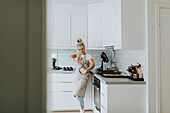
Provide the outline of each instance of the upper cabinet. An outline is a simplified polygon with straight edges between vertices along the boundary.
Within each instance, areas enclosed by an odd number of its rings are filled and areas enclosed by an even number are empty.
[[[105,46],[114,45],[116,50],[117,49],[143,50],[145,49],[146,26],[146,5],[145,0],[98,0],[98,2],[94,1],[90,3],[76,3],[78,4],[72,3],[61,3],[53,2],[53,23],[52,30],[53,34],[52,47],[55,48],[72,49],[76,49],[77,39],[82,38],[85,44],[87,49],[103,49]]]
[[[96,48],[103,48],[102,30],[102,18],[101,7],[101,3],[95,3],[97,4],[92,4],[88,5],[88,47],[89,49],[93,48],[91,49]]]
[[[53,41],[52,46],[55,47],[69,47],[70,45],[70,14],[68,13],[55,13],[54,11],[53,16]]]
[[[104,0],[102,4],[102,31],[103,45],[105,46],[114,45],[115,47],[115,49],[121,49],[121,0]]]
[[[52,48],[55,49],[76,49],[77,39],[81,37],[84,42],[86,46],[87,44],[87,34],[88,26],[87,21],[88,17],[87,12],[88,12],[87,7],[87,5],[75,4],[69,4],[53,2],[53,19],[52,30],[53,28]]]
[[[71,46],[72,48],[76,48],[77,40],[78,38],[82,38],[83,42],[84,40],[85,45],[87,45],[87,29],[88,31],[87,26],[87,13],[72,13],[71,16],[71,36],[70,38],[71,42]]]
[[[102,31],[103,45],[114,45],[115,47],[115,49],[131,49],[136,50],[145,49],[145,45],[146,29],[146,7],[145,0],[104,0],[102,3]]]

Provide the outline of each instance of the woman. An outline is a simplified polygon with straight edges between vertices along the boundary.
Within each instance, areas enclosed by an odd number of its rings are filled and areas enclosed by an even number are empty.
[[[89,71],[95,67],[95,64],[91,55],[87,54],[85,50],[85,45],[82,41],[82,39],[78,39],[77,42],[78,42],[77,44],[77,48],[79,52],[78,54],[74,54],[70,55],[70,59],[77,64],[76,67],[75,76],[76,74],[75,79],[75,83],[76,83],[75,87],[74,96],[79,101],[80,105],[81,109],[80,107],[80,112],[83,113],[84,113],[84,97],[88,82],[88,76],[90,75]],[[77,61],[74,59],[77,58]]]

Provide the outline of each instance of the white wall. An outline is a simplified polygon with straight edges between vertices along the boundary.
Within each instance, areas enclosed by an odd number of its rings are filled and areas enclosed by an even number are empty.
[[[139,46],[135,46],[136,50],[145,50],[145,46],[146,28],[146,16],[147,18],[146,11],[147,9],[146,0],[122,0],[122,10],[121,8],[122,16],[122,43],[123,49],[126,48],[134,50],[134,45],[141,45]],[[126,42],[134,42],[134,44],[130,44]]]
[[[115,61],[117,65],[117,67],[118,67],[120,71],[128,73],[127,69],[129,65],[130,67],[131,63],[133,65],[137,65],[137,61],[138,62],[142,65],[142,70],[144,77],[145,82],[147,78],[145,77],[147,77],[145,72],[146,68],[145,57],[145,50],[116,50]]]
[[[0,0],[0,15],[1,13],[0,20],[0,78],[0,113],[42,113],[42,0]]]
[[[156,108],[157,110],[156,99],[156,84],[157,86],[156,81],[156,40],[155,33],[156,35],[155,26],[156,28],[155,19],[155,3],[161,2],[166,3],[170,3],[169,0],[148,0],[148,37],[147,41],[148,45],[147,43],[148,50],[147,51],[148,57],[147,61],[148,59],[148,82],[149,90],[148,88],[149,93],[148,91],[149,97],[148,96],[149,100],[149,113],[157,113]]]
[[[69,59],[69,57],[71,54],[75,54],[79,52],[75,49],[69,50],[63,50],[59,49],[57,50],[53,49],[52,51],[51,49],[51,53],[56,55],[57,56],[57,60],[56,65],[61,66],[59,67],[69,66],[73,66],[71,67],[76,68],[76,64]],[[109,59],[109,61],[111,57],[110,50],[86,50],[86,52],[92,56],[94,60],[95,64],[95,68],[99,68],[101,66],[101,62],[102,60],[100,56],[102,52],[105,52],[107,56]],[[109,67],[109,62],[108,65]],[[52,64],[51,65],[52,67]]]

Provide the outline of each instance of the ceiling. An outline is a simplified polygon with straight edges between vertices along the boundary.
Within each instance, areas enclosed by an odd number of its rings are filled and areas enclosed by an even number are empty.
[[[53,0],[53,1],[61,3],[71,3],[84,4],[88,4],[95,3],[103,1],[104,0]]]

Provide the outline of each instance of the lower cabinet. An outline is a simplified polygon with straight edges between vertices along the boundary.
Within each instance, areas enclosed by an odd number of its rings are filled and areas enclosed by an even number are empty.
[[[74,110],[79,110],[79,106],[76,100],[77,99],[73,97],[73,92],[71,91],[61,91],[59,92],[54,92],[53,96],[53,100],[52,103],[53,101],[52,105],[53,111],[59,111]]]
[[[144,84],[106,84],[102,82],[101,83],[101,93],[100,91],[101,97],[101,113],[146,113],[146,92],[146,85]]]
[[[80,108],[79,103],[75,97],[73,96],[73,92],[75,87],[74,78],[75,74],[74,73],[70,74],[56,73],[52,73],[51,82],[52,80],[51,84],[52,98],[52,111],[62,111],[79,110]],[[85,109],[91,109],[91,77],[89,77],[89,81],[86,92],[84,99],[85,103]]]

